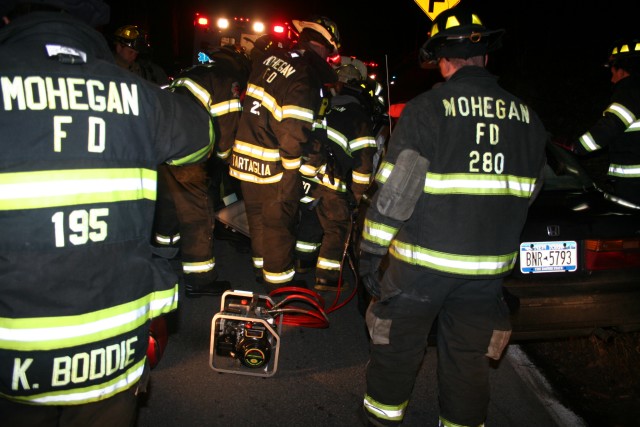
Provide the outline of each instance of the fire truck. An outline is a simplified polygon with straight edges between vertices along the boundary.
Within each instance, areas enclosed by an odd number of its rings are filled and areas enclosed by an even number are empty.
[[[218,15],[196,12],[193,19],[194,32],[192,57],[196,60],[200,52],[208,53],[217,47],[228,45],[235,45],[241,47],[248,55],[253,48],[255,40],[264,34],[269,34],[280,40],[283,46],[292,46],[300,36],[290,21],[279,19],[265,20],[243,16],[226,15],[222,14]],[[373,61],[363,61],[367,67],[369,75],[375,78],[377,71],[378,64]],[[330,57],[329,62],[334,66],[339,65],[342,59],[356,58],[336,55],[335,59]]]
[[[213,15],[204,13],[196,12],[194,18],[193,58],[197,58],[200,52],[206,53],[218,47],[226,45],[233,45],[243,48],[248,55],[252,49],[256,39],[265,34],[269,34],[283,40],[283,44],[289,45],[298,39],[298,34],[293,26],[288,21],[264,20],[242,16]]]

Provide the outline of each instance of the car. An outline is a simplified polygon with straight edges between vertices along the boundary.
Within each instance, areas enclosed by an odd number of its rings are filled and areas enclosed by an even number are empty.
[[[597,170],[588,172],[589,162],[577,157],[549,139],[546,146],[547,162],[544,169],[544,185],[530,207],[520,240],[519,255],[514,269],[504,282],[504,293],[511,311],[512,341],[542,340],[583,336],[614,330],[625,332],[640,330],[640,207],[618,198],[604,189],[606,185],[594,182]],[[370,299],[365,289],[359,289],[358,308],[363,315]],[[354,240],[358,239],[364,217],[365,205],[361,209]]]
[[[525,225],[521,235],[518,260],[512,274],[504,280],[506,295],[519,299],[519,307],[512,312],[513,340],[545,339],[588,335],[609,329],[626,332],[640,330],[640,208],[604,190],[602,184],[597,184],[584,167],[585,161],[553,142],[551,138],[546,147],[547,157],[542,190],[530,207]]]

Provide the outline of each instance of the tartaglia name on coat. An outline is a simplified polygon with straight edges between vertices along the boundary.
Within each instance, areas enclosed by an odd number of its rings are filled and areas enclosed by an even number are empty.
[[[263,176],[271,176],[271,169],[269,164],[264,164],[248,158],[240,157],[233,153],[232,158],[232,165],[236,168],[250,173],[254,173]]]

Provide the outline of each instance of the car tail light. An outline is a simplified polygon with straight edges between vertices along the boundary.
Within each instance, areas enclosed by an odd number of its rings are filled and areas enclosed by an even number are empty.
[[[588,270],[604,270],[617,269],[640,268],[640,239],[636,238],[634,239],[589,240],[585,240],[585,265]]]

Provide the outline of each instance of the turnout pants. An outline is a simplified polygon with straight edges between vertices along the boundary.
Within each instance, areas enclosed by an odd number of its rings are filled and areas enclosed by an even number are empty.
[[[259,184],[242,181],[241,186],[251,238],[253,265],[256,270],[262,269],[263,277],[265,284],[277,287],[288,285],[293,279],[295,273],[294,266],[294,252],[296,240],[296,229],[298,224],[299,202],[302,195],[302,187],[301,176],[297,170],[291,171],[285,170],[282,178],[279,182],[270,184]]]
[[[351,224],[351,217],[346,193],[335,192],[320,187],[312,192],[316,203],[301,203],[301,211],[296,248],[296,255],[298,259],[309,261],[317,260],[316,267],[316,278],[325,279],[329,281],[335,281],[339,280],[343,254]]]
[[[93,403],[78,405],[39,406],[17,403],[0,397],[0,414],[2,414],[2,425],[17,427],[90,427],[132,427],[136,426],[137,402],[137,395],[138,386],[134,386],[112,397]]]
[[[181,261],[186,282],[195,285],[207,283],[216,279],[213,239],[214,215],[212,201],[209,195],[209,184],[207,171],[205,162],[182,166],[160,165],[158,169],[158,192],[155,217],[155,240],[156,244],[162,243],[157,236],[180,236]]]
[[[366,377],[365,413],[369,417],[390,425],[401,422],[427,348],[427,341],[433,322],[437,320],[437,381],[439,393],[440,421],[446,426],[479,426],[485,421],[489,399],[489,355],[498,359],[510,334],[508,309],[502,295],[502,279],[479,280],[447,277],[434,274],[424,268],[410,265],[391,257],[381,285],[381,301],[373,300],[367,310],[366,321],[370,336],[370,360],[367,366]],[[503,339],[498,352],[489,345],[495,343],[496,334]]]

